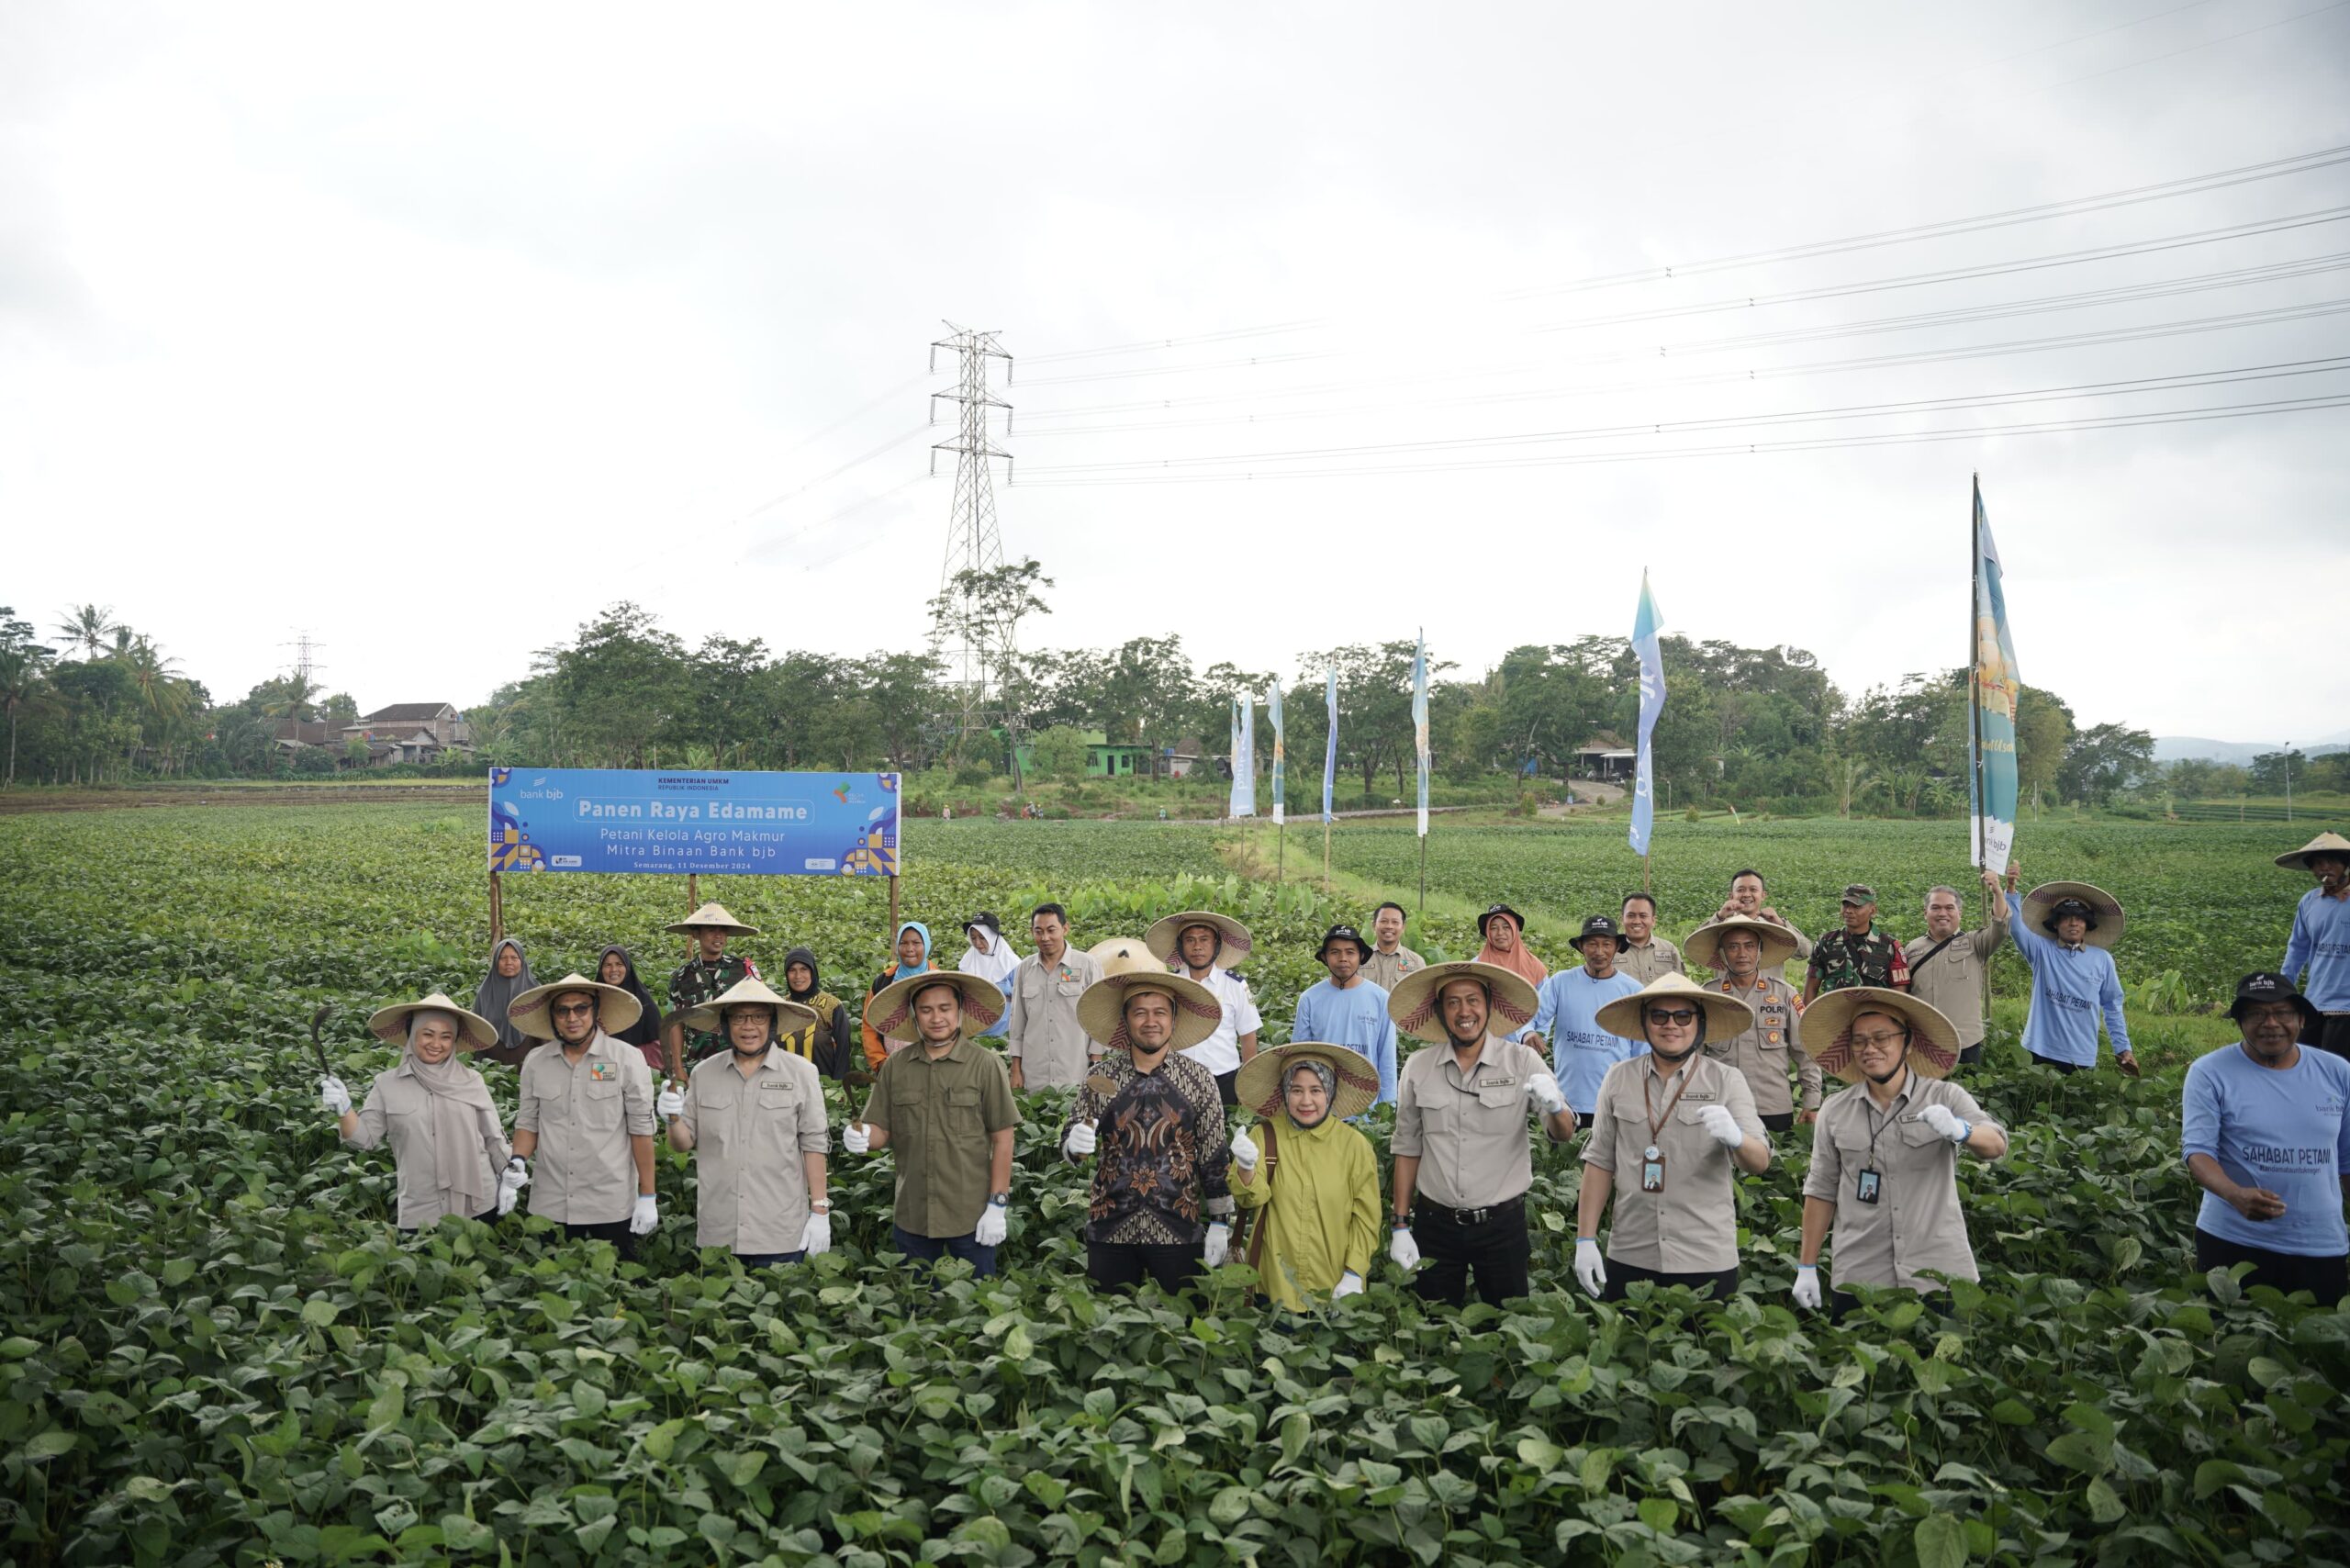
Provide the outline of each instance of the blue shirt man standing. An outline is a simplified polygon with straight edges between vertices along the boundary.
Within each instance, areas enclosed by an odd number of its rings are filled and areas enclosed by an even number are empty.
[[[2094,1068],[2098,1058],[2098,1023],[2101,1013],[2118,1068],[2129,1077],[2140,1077],[2123,1014],[2123,993],[2109,947],[2121,933],[2124,917],[2117,900],[2088,883],[2045,883],[2022,899],[2015,892],[2020,868],[2009,863],[2005,897],[2010,912],[2009,935],[2033,973],[2032,991],[2022,1043],[2036,1062],[2065,1073]],[[1988,895],[1996,899],[2002,894],[1998,876],[1986,868],[1982,878]]]
[[[2350,1059],[2350,839],[2331,832],[2322,834],[2300,849],[2277,858],[2277,866],[2308,870],[2318,883],[2299,901],[2281,971],[2288,985],[2299,980],[2305,966],[2308,976],[2307,998],[2313,1018],[2299,1042]]]
[[[1513,1037],[1549,1053],[1557,1081],[1570,1108],[1587,1123],[1596,1105],[1599,1088],[1610,1067],[1646,1051],[1646,1044],[1610,1034],[1598,1026],[1597,1011],[1608,1002],[1641,991],[1642,981],[1617,969],[1617,959],[1629,944],[1612,918],[1603,914],[1587,917],[1572,944],[1584,959],[1581,968],[1552,973],[1539,986],[1537,1014],[1529,1025]]]
[[[1316,954],[1328,971],[1329,978],[1305,990],[1298,998],[1290,1039],[1346,1046],[1369,1058],[1379,1074],[1380,1089],[1376,1103],[1393,1103],[1397,1087],[1397,1056],[1394,1026],[1389,1015],[1389,992],[1363,977],[1360,970],[1373,948],[1352,926],[1341,924],[1329,927]]]

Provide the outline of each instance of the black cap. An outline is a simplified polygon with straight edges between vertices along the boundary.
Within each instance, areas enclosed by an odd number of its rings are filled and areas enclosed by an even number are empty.
[[[2288,1001],[2296,1004],[2307,1020],[2318,1016],[2315,1006],[2297,991],[2286,976],[2271,971],[2256,971],[2244,977],[2238,983],[2229,1014],[2232,1019],[2240,1021],[2246,1005]]]
[[[1000,937],[1002,934],[1001,926],[996,916],[991,912],[980,911],[963,922],[962,926],[967,932],[973,926],[982,926]]]
[[[1481,937],[1484,936],[1491,919],[1497,914],[1508,914],[1521,935],[1526,931],[1527,923],[1523,915],[1506,904],[1496,903],[1490,906],[1478,918],[1477,924]]]
[[[1614,918],[1605,914],[1598,914],[1585,918],[1580,932],[1571,944],[1580,950],[1584,942],[1596,936],[1605,936],[1612,939],[1618,953],[1625,951],[1629,946],[1628,939],[1621,934]]]
[[[2086,930],[2098,929],[2098,912],[2085,900],[2068,897],[2061,900],[2052,906],[2043,920],[2043,928],[2053,934],[2060,920],[2069,915],[2076,915],[2084,919]]]
[[[1326,959],[1328,948],[1335,942],[1351,942],[1356,946],[1362,960],[1367,961],[1373,952],[1372,947],[1353,926],[1342,924],[1334,925],[1328,929],[1316,950],[1317,960]]]

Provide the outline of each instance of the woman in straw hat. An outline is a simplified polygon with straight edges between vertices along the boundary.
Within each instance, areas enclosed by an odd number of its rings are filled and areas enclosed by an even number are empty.
[[[2098,1048],[2098,1018],[2102,1014],[2117,1065],[2127,1077],[2141,1076],[2127,1032],[2123,992],[2110,951],[2124,925],[2124,915],[2119,902],[2100,889],[2082,882],[2051,882],[2019,898],[2020,864],[2009,862],[2004,895],[2010,913],[2009,935],[2032,972],[2032,991],[2021,1043],[2036,1063],[2065,1074],[2096,1067]],[[1988,897],[2003,897],[1998,875],[1986,868],[1982,878]]]
[[[337,1118],[341,1140],[353,1148],[373,1149],[389,1138],[397,1174],[397,1224],[404,1232],[423,1228],[452,1214],[489,1221],[511,1208],[497,1180],[510,1153],[498,1114],[480,1073],[456,1053],[478,1053],[497,1045],[498,1033],[488,1021],[436,991],[417,1002],[394,1004],[372,1014],[367,1027],[378,1037],[404,1047],[398,1064],[374,1079],[363,1106],[354,1112],[346,1085],[331,1074],[320,1080],[322,1103]]]
[[[1079,999],[1078,1019],[1087,1036],[1105,1048],[1076,1098],[1062,1148],[1071,1164],[1100,1153],[1093,1174],[1085,1234],[1089,1276],[1100,1289],[1131,1289],[1149,1278],[1169,1294],[1183,1287],[1202,1265],[1216,1269],[1226,1258],[1233,1201],[1228,1189],[1225,1115],[1213,1074],[1181,1053],[1214,1033],[1221,1005],[1205,987],[1162,970],[1145,950],[1105,958],[1102,974]]]
[[[1743,1075],[1701,1052],[1707,1038],[1740,1035],[1754,1025],[1753,1013],[1744,1002],[1702,987],[1684,975],[1669,974],[1600,1010],[1600,1027],[1648,1041],[1648,1052],[1612,1068],[1602,1086],[1585,1149],[1574,1271],[1586,1292],[1608,1300],[1620,1300],[1633,1282],[1687,1286],[1724,1298],[1735,1292],[1739,1280],[1733,1169],[1757,1175],[1769,1166],[1770,1148]],[[1614,1205],[1605,1262],[1596,1238],[1598,1220],[1613,1194]]]
[[[640,1004],[624,991],[574,973],[516,998],[509,1014],[524,1034],[545,1041],[522,1063],[511,1160],[500,1184],[510,1191],[532,1184],[532,1215],[562,1225],[572,1237],[610,1241],[626,1259],[635,1256],[635,1239],[657,1226],[654,1151],[655,1121],[651,1074],[641,1052],[612,1036],[637,1018]]]
[[[666,1123],[670,1147],[696,1154],[698,1247],[730,1249],[747,1268],[793,1262],[829,1250],[831,1240],[825,1158],[829,1141],[822,1083],[811,1061],[779,1047],[781,1038],[816,1024],[814,1011],[777,994],[757,978],[747,978],[717,999],[686,1014],[687,1028],[722,1033],[731,1049],[699,1062],[682,1089],[666,1086],[655,1100],[655,1114]]]
[[[1254,944],[1248,929],[1238,921],[1209,911],[1182,911],[1156,922],[1145,935],[1146,945],[1157,959],[1209,991],[1222,1006],[1222,1016],[1214,1034],[1182,1053],[1214,1075],[1222,1101],[1228,1109],[1237,1105],[1237,1075],[1242,1066],[1257,1055],[1261,1019],[1247,982],[1228,967],[1246,960]]]
[[[1229,1185],[1237,1209],[1258,1214],[1246,1249],[1247,1261],[1258,1271],[1263,1290],[1278,1306],[1303,1312],[1310,1296],[1341,1297],[1361,1292],[1378,1241],[1380,1191],[1376,1157],[1367,1138],[1345,1120],[1368,1109],[1377,1094],[1376,1074],[1356,1052],[1317,1042],[1293,1042],[1254,1057],[1237,1072],[1243,1103],[1260,1117],[1261,1146],[1243,1128],[1231,1136]]]
[[[696,1032],[689,1035],[675,1023],[677,1014],[716,998],[758,970],[745,958],[724,951],[732,937],[757,935],[757,929],[737,921],[723,906],[714,902],[705,902],[686,919],[666,925],[664,930],[693,938],[697,953],[674,973],[668,984],[671,1023],[666,1029],[667,1065],[679,1071],[723,1047],[724,1042],[714,1033]]]
[[[2298,981],[2305,966],[2309,976],[2306,995],[2312,1015],[2300,1040],[2338,1057],[2350,1058],[2350,837],[2325,831],[2300,849],[2277,857],[2277,866],[2306,870],[2315,878],[2317,885],[2303,894],[2297,905],[2288,942],[2279,970],[2289,984]]]
[[[1824,1240],[1834,1246],[1834,1308],[1839,1316],[1855,1303],[1850,1288],[1858,1284],[1930,1292],[1940,1287],[1927,1271],[1973,1281],[1978,1277],[1954,1179],[1960,1149],[1994,1160],[2007,1153],[2008,1137],[1964,1088],[1947,1079],[1961,1051],[1956,1026],[1934,1007],[1904,992],[1860,986],[1831,991],[1811,1003],[1803,1022],[1809,1050],[1823,1070],[1850,1084],[1827,1100],[1818,1119],[1804,1191],[1801,1246],[1792,1298],[1807,1309],[1822,1304],[1817,1264]]]

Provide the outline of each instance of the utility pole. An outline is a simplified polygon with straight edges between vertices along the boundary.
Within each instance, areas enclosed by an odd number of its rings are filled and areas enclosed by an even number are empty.
[[[932,472],[941,451],[957,454],[957,471],[940,583],[941,599],[960,593],[957,578],[972,573],[966,582],[1003,566],[1003,554],[992,492],[990,463],[1002,457],[1010,477],[1012,455],[992,442],[990,409],[1003,409],[1008,427],[1011,405],[992,395],[989,386],[990,360],[1003,360],[1008,379],[1013,357],[1000,347],[998,332],[962,329],[948,321],[950,335],[931,344],[932,369],[942,348],[957,354],[959,374],[956,386],[930,395],[931,418],[935,420],[940,399],[959,404],[957,433],[953,440],[933,444]],[[976,741],[989,745],[989,684],[1005,685],[1013,654],[1012,629],[963,595],[950,634],[954,646],[939,648],[947,664],[950,699],[941,727],[951,734],[950,746],[959,754]],[[1002,716],[1013,779],[1019,779],[1017,718],[1007,704]]]

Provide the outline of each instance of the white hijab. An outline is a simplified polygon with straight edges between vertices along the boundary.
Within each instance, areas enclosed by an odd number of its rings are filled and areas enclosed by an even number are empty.
[[[1021,958],[1008,939],[999,933],[990,932],[990,950],[985,953],[969,945],[969,928],[966,928],[967,947],[956,965],[959,971],[981,977],[1001,988],[1018,968]]]

